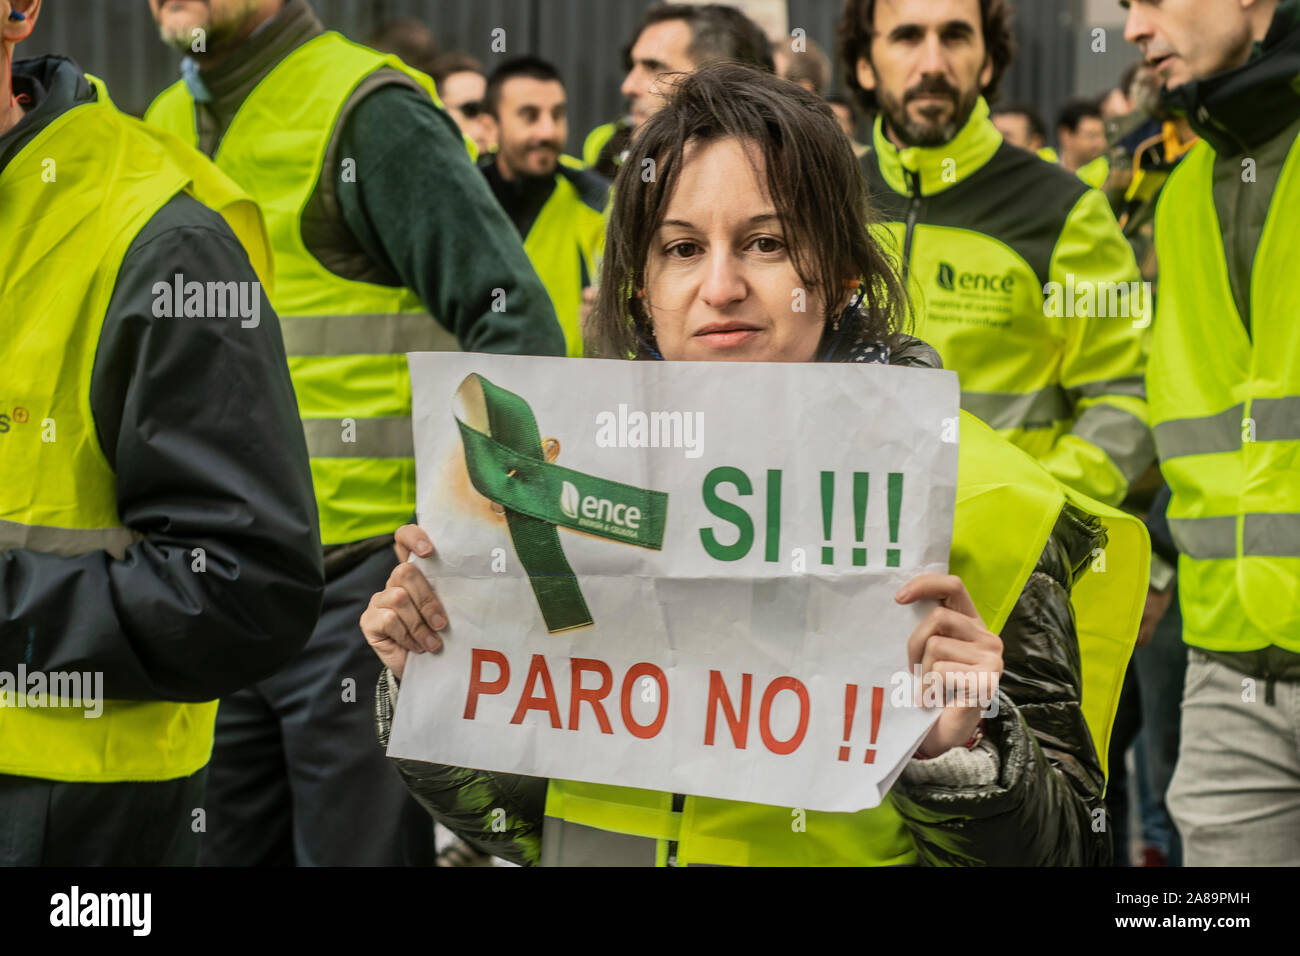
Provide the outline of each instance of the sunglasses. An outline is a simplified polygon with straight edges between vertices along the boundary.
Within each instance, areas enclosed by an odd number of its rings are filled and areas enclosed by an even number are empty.
[[[468,119],[474,119],[481,115],[485,112],[484,103],[481,101],[469,101],[462,104],[458,107],[462,114]]]

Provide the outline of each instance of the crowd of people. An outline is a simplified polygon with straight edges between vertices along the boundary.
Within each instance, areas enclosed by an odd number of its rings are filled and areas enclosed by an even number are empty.
[[[1032,106],[997,104],[1015,50],[1010,0],[846,0],[835,44],[845,88],[834,89],[829,55],[811,39],[772,38],[727,4],[654,4],[625,41],[624,114],[591,130],[571,157],[566,77],[542,57],[439,51],[435,24],[394,20],[359,44],[325,28],[307,0],[148,0],[163,41],[185,53],[180,76],[137,121],[115,109],[105,84],[62,56],[16,59],[38,23],[42,0],[0,0],[0,288],[6,324],[0,467],[0,672],[102,674],[104,711],[91,721],[72,708],[0,706],[0,863],[451,866],[499,859],[525,865],[1131,865],[1300,863],[1300,325],[1293,321],[1300,123],[1300,0],[1125,0],[1134,64],[1104,96],[1062,106],[1054,151]],[[437,548],[416,525],[408,352],[440,349],[646,361],[832,362],[956,370],[961,384],[961,466],[950,573],[913,578],[898,600],[937,604],[907,640],[931,670],[957,666],[993,677],[1000,691],[994,712],[951,699],[878,809],[817,815],[792,832],[788,809],[387,758],[384,752],[408,654],[438,653],[456,613],[408,558]],[[221,322],[173,322],[216,288],[241,290]],[[809,290],[806,312],[789,308],[794,288]],[[175,277],[175,313],[158,306]],[[433,820],[455,835],[439,851]]]

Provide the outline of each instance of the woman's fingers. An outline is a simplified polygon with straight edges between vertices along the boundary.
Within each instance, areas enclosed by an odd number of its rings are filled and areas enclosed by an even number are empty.
[[[448,623],[446,612],[440,600],[424,575],[417,566],[410,562],[397,566],[390,575],[388,583],[390,588],[400,588],[406,592],[421,622],[432,631],[440,631],[446,628]]]
[[[1001,675],[1001,669],[974,668],[962,663],[939,661],[927,673],[934,676],[928,678],[942,688],[944,706],[988,709],[994,706]],[[923,687],[922,694],[924,700],[925,692]]]
[[[399,588],[389,588],[372,596],[367,612],[363,617],[363,632],[367,634],[367,640],[374,644],[372,636],[377,640],[388,640],[406,649],[420,653],[430,648],[427,636],[430,632],[426,626],[421,630],[418,621],[418,615],[407,593]]]
[[[935,608],[918,624],[908,639],[909,666],[920,670],[922,685],[916,689],[929,700],[925,687],[926,682],[938,682],[944,691],[941,698],[944,706],[969,707],[986,707],[995,696],[1003,666],[1001,638],[987,630],[978,616],[970,616],[942,605]],[[951,596],[957,592],[946,582],[938,582],[937,587],[921,589],[933,599],[937,590]]]
[[[401,678],[409,649],[418,648],[395,609],[376,605],[384,592],[372,596],[370,604],[359,621],[366,640],[382,663]]]
[[[360,621],[365,638],[381,661],[400,677],[403,671],[408,652],[440,651],[444,643],[436,631],[444,629],[448,624],[445,609],[423,573],[411,563],[403,563],[393,570],[384,590],[373,595]],[[421,548],[421,537],[431,553],[431,544],[415,526],[409,525],[398,531],[398,548]]]
[[[985,650],[975,643],[935,634],[930,637],[925,643],[920,661],[923,673],[933,669],[938,662],[945,662],[958,664],[973,668],[985,664],[990,656]]]
[[[383,641],[392,642],[408,650],[439,652],[442,647],[442,638],[435,632],[445,628],[448,624],[444,608],[425,577],[414,565],[408,563],[399,566],[391,573],[385,590],[373,595],[366,613],[362,616],[362,630],[373,647]]]
[[[445,613],[440,602],[422,574],[412,564],[404,564],[395,569],[390,576],[387,589],[376,596],[377,606],[393,610],[398,616],[411,639],[417,643],[420,650],[441,651],[442,641],[436,631],[445,628],[447,624]]]
[[[933,609],[916,627],[908,638],[907,647],[909,665],[915,665],[923,659],[925,645],[935,634],[965,642],[985,643],[988,637],[998,641],[999,650],[1001,641],[985,629],[978,618],[969,617],[949,608],[941,606]]]
[[[961,579],[957,575],[923,574],[908,581],[895,595],[895,600],[901,604],[910,604],[920,600],[935,600],[945,607],[983,623],[974,604]]]
[[[410,554],[414,553],[421,557],[430,557],[434,552],[433,544],[423,530],[416,524],[408,524],[401,527],[396,531],[394,547],[399,563],[405,563],[409,558]]]

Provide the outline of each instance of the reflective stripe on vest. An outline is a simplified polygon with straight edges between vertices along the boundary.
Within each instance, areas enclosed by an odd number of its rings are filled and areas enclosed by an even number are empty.
[[[0,439],[0,549],[24,548],[68,557],[103,550],[119,559],[140,535],[122,526],[117,510],[116,476],[99,446],[90,396],[91,377],[101,330],[122,262],[138,232],[172,198],[183,191],[222,214],[267,285],[272,279],[266,236],[254,204],[211,164],[173,138],[116,111],[100,81],[90,78],[99,98],[61,114],[27,144],[0,173],[0,236],[21,236],[22,242],[0,242],[0,303],[18,305],[5,310],[6,334],[2,344],[5,399],[25,410]],[[98,718],[80,706],[0,707],[0,773],[67,781],[166,780],[193,774],[210,759],[217,702],[106,701]],[[48,162],[57,168],[57,190],[41,185]]]
[[[441,108],[432,80],[397,60],[328,32],[299,47],[273,68],[241,105],[214,157],[218,166],[249,191],[265,211],[276,258],[277,282],[271,301],[281,321],[291,374],[306,435],[324,545],[336,545],[391,532],[415,512],[415,486],[410,419],[411,407],[406,351],[457,350],[456,338],[428,314],[412,290],[344,279],[329,271],[305,248],[300,218],[319,180],[329,141],[351,93],[369,75],[385,67],[407,74]],[[146,118],[196,144],[194,103],[184,83],[177,83],[159,96]]]
[[[116,559],[121,559],[131,545],[142,539],[142,535],[128,528],[120,527],[99,529],[81,528],[61,528],[26,524],[0,519],[0,551],[11,549],[27,549],[60,556],[74,556],[103,549]]]
[[[282,320],[283,337],[292,368],[300,358],[349,357],[346,373],[352,382],[386,380],[403,373],[406,351],[450,351],[458,348],[455,338],[425,312],[405,314],[321,315],[290,316]],[[412,423],[410,415],[327,418],[304,418],[303,425],[309,456],[314,459],[341,458],[412,459],[414,454]],[[312,377],[299,366],[299,376],[305,381]]]
[[[1239,553],[1237,530],[1241,528],[1240,553],[1247,556],[1270,557],[1300,557],[1300,514],[1248,514],[1240,516],[1226,516],[1191,519],[1169,519],[1170,529],[1180,553],[1197,560],[1234,559]]]
[[[1237,452],[1245,441],[1300,441],[1300,395],[1274,399],[1256,398],[1251,402],[1249,416],[1244,401],[1214,415],[1170,420],[1159,423],[1154,429],[1159,457],[1163,461],[1188,455]]]
[[[1167,516],[1179,551],[1180,594],[1186,643],[1213,651],[1246,652],[1275,645],[1300,654],[1300,323],[1293,318],[1300,285],[1295,268],[1300,232],[1290,210],[1300,207],[1300,152],[1293,143],[1274,192],[1250,274],[1250,330],[1246,329],[1233,298],[1218,215],[1214,206],[1214,152],[1206,142],[1190,150],[1163,188],[1156,214],[1157,251],[1161,264],[1161,289],[1148,374],[1148,393],[1161,470],[1173,493]]]
[[[393,314],[379,313],[346,315],[295,315],[282,318],[280,322],[287,355],[305,357],[359,355],[402,355],[410,351],[448,351],[458,349],[455,337],[426,313]]]
[[[1082,670],[1082,707],[1104,772],[1112,722],[1146,598],[1150,550],[1142,522],[1061,486],[1027,455],[995,436],[987,426],[963,412],[956,512],[950,570],[962,578],[985,624],[1000,633],[1038,561],[1065,501],[1103,520],[1109,540],[1103,550],[1072,590]],[[874,809],[851,813],[805,812],[803,830],[792,829],[792,809],[686,795],[677,811],[670,793],[552,779],[548,785],[541,856],[545,863],[610,865],[647,859],[650,845],[628,837],[655,842],[655,863],[665,864],[671,844],[678,864],[757,865],[898,865],[916,862],[915,847],[906,826],[888,799]],[[561,848],[547,847],[546,838],[559,834]],[[601,843],[591,830],[616,835]]]

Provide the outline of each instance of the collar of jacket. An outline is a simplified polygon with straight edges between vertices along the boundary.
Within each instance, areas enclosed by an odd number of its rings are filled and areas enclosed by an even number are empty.
[[[980,96],[967,122],[952,140],[942,146],[897,148],[883,130],[883,113],[877,116],[873,131],[874,149],[883,178],[894,191],[906,195],[917,194],[908,181],[920,174],[920,195],[928,196],[942,192],[973,173],[989,161],[1002,143],[1002,137],[990,120],[988,103]]]
[[[63,56],[49,55],[16,61],[12,69],[15,94],[25,93],[34,101],[24,105],[25,115],[14,127],[0,137],[0,172],[28,142],[57,117],[73,107],[96,99],[98,94],[74,61]]]
[[[1264,40],[1256,44],[1247,63],[1240,67],[1187,83],[1165,91],[1162,103],[1172,110],[1186,116],[1193,129],[1210,143],[1217,154],[1230,156],[1247,152],[1267,142],[1300,117],[1300,84],[1295,80],[1300,69],[1300,0],[1285,0],[1278,7]]]
[[[244,100],[269,72],[296,48],[324,33],[324,27],[306,0],[286,0],[281,10],[252,34],[235,52],[210,66],[200,65],[198,75],[210,98],[208,105],[217,115],[232,118]]]

